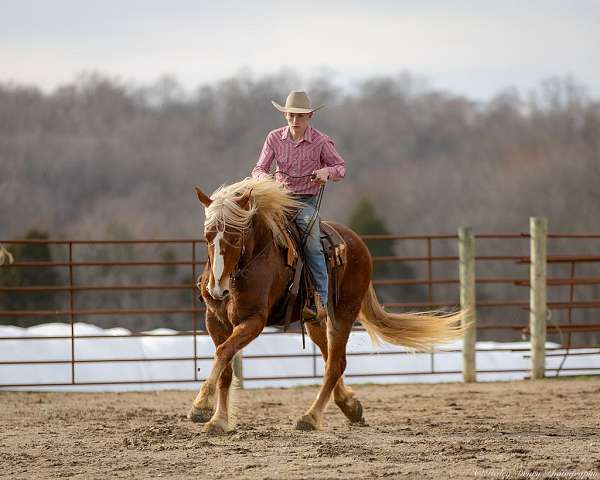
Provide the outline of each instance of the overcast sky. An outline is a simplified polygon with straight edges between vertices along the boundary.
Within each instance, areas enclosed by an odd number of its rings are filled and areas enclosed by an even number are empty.
[[[257,77],[289,66],[308,78],[324,68],[333,72],[338,83],[347,85],[373,75],[394,75],[405,70],[426,78],[432,86],[482,100],[508,86],[516,86],[524,93],[549,76],[569,74],[588,87],[593,95],[600,96],[600,0],[360,0],[328,1],[154,0],[0,0],[0,80],[34,84],[49,90],[74,79],[78,72],[93,70],[140,84],[152,82],[165,73],[174,75],[189,89],[226,78],[246,68]]]

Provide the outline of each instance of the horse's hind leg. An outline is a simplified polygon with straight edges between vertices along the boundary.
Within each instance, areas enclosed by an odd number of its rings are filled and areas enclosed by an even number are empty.
[[[346,366],[345,350],[347,341],[352,327],[352,321],[344,321],[338,314],[337,323],[337,330],[332,327],[329,319],[327,324],[326,345],[326,363],[323,383],[315,401],[307,412],[296,422],[296,429],[303,430],[314,430],[320,428],[324,410],[331,396],[331,394],[342,376]]]
[[[345,386],[343,377],[341,377],[335,387],[333,394],[335,403],[342,411],[351,423],[359,423],[364,424],[363,413],[363,409],[360,401],[355,396],[353,391],[349,388]]]
[[[214,399],[216,391],[216,382],[211,374],[204,382],[200,390],[194,401],[187,417],[192,421],[201,423],[208,422],[213,415],[214,409]],[[206,327],[216,347],[222,344],[231,334],[232,328],[227,326],[216,317],[214,313],[207,309],[206,314]],[[213,368],[216,366],[213,362]]]
[[[342,411],[351,423],[364,423],[362,415],[363,411],[361,403],[355,396],[352,390],[344,385],[343,374],[336,384],[333,391],[334,400],[336,404]],[[317,324],[307,324],[307,329],[310,337],[319,348],[322,354],[324,361],[327,362],[327,331],[325,325]]]

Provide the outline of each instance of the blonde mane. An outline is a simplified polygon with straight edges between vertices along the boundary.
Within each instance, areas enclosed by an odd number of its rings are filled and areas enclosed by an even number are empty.
[[[205,228],[216,226],[217,230],[223,231],[227,228],[236,230],[243,234],[247,232],[250,227],[252,217],[256,214],[269,226],[277,243],[285,246],[285,241],[282,231],[286,222],[286,216],[295,209],[299,208],[302,204],[293,198],[290,191],[284,186],[270,177],[258,179],[248,177],[239,182],[229,185],[224,185],[217,189],[211,196],[212,202],[206,210]],[[248,193],[250,192],[249,210],[240,207],[236,201]]]

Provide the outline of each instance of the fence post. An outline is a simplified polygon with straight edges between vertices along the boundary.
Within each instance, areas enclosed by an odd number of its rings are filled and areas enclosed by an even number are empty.
[[[531,379],[545,378],[545,350],[547,305],[546,282],[546,243],[548,228],[548,222],[546,218],[540,217],[530,217],[530,254],[531,258],[530,271],[530,327],[531,349]]]
[[[463,339],[463,376],[464,382],[476,382],[476,362],[475,358],[476,348],[476,310],[475,287],[475,242],[472,227],[459,228],[459,254],[460,296],[461,308],[465,313],[462,319],[462,325],[465,329]]]
[[[234,355],[232,363],[233,373],[237,381],[237,385],[239,389],[244,389],[243,363],[242,350],[240,350]]]

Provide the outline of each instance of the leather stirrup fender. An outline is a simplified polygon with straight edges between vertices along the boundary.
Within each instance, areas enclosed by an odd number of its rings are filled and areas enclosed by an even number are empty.
[[[283,331],[286,332],[291,322],[291,318],[296,300],[300,287],[301,273],[302,273],[304,262],[299,254],[296,259],[294,278],[291,287],[287,305],[284,318],[284,326]]]

